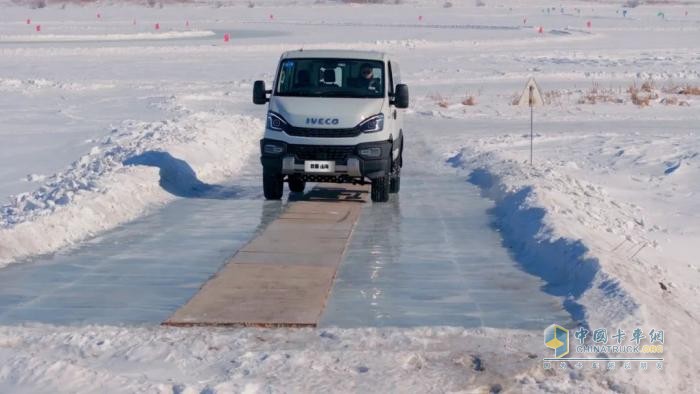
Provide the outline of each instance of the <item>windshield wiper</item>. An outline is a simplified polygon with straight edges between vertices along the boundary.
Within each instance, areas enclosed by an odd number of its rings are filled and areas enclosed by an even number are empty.
[[[334,91],[329,91],[321,92],[318,96],[325,97],[337,97],[342,96],[354,98],[359,97],[363,97],[352,91],[338,91],[332,90]]]
[[[360,95],[355,92],[349,91],[316,91],[310,92],[293,92],[279,93],[278,96],[299,97],[335,97],[358,98],[381,98],[381,96],[364,95]]]
[[[286,92],[284,93],[278,93],[278,97],[279,96],[285,97],[283,96],[292,97],[310,97],[315,96],[317,95],[311,92]]]

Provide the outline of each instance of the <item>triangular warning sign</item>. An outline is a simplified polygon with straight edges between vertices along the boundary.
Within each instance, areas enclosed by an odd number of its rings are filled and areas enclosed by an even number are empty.
[[[518,101],[518,105],[523,106],[540,106],[544,105],[540,90],[534,78],[532,76],[528,81],[524,90],[519,100]]]

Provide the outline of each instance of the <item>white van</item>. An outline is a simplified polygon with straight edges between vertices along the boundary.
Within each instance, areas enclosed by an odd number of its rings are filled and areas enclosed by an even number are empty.
[[[281,199],[284,182],[288,183],[291,192],[303,192],[306,182],[356,183],[363,184],[371,181],[371,199],[377,203],[389,200],[389,193],[399,192],[403,149],[403,109],[408,108],[409,98],[407,86],[401,83],[398,63],[385,53],[365,51],[333,50],[299,50],[282,53],[272,90],[266,90],[264,81],[255,81],[252,101],[256,104],[269,103],[265,133],[261,143],[261,160],[263,167],[263,186],[266,199]]]

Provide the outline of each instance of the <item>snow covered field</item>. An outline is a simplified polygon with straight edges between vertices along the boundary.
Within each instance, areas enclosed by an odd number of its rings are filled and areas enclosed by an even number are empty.
[[[315,330],[190,330],[144,327],[0,326],[0,392],[102,392],[106,391],[215,392],[357,391],[476,392],[502,391],[603,392],[694,392],[699,371],[694,355],[700,342],[691,332],[698,327],[700,282],[700,182],[700,4],[644,5],[624,11],[618,3],[485,0],[482,8],[467,0],[445,9],[442,2],[415,1],[396,5],[360,5],[316,2],[243,4],[229,7],[170,5],[164,7],[51,5],[40,10],[0,3],[0,263],[32,264],[31,257],[60,250],[139,217],[205,185],[234,179],[257,150],[265,110],[250,103],[252,80],[270,80],[281,50],[324,47],[387,50],[401,59],[403,78],[411,88],[412,106],[407,117],[407,142],[422,153],[412,165],[425,171],[454,171],[495,201],[494,224],[524,270],[542,278],[553,291],[567,298],[565,306],[575,319],[592,327],[658,328],[666,331],[664,371],[543,371],[540,358],[548,355],[539,332],[462,328]],[[535,110],[534,166],[529,165],[529,109],[511,105],[530,75],[536,77],[548,105]],[[154,152],[166,152],[190,166],[175,168],[175,178],[163,180],[158,171],[165,165]],[[231,33],[232,42],[223,42],[223,33]]]

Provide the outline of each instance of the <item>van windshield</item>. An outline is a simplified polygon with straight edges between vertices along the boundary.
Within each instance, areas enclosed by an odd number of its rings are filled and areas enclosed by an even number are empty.
[[[378,61],[355,59],[305,59],[286,59],[281,62],[276,85],[276,96],[326,97],[367,98],[384,98],[384,71],[383,62]]]

